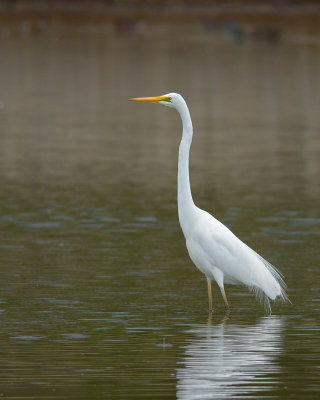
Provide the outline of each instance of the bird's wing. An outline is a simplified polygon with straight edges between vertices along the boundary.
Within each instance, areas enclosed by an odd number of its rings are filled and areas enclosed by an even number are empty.
[[[229,276],[237,281],[243,282],[243,273],[246,272],[245,261],[245,255],[242,249],[241,241],[225,226],[210,215],[206,213],[207,217],[196,226],[193,232],[193,240],[200,246],[208,261],[222,271],[224,275]]]
[[[283,282],[279,273],[265,260],[233,234],[228,228],[206,212],[203,212],[198,224],[195,227],[192,234],[194,240],[202,250],[211,264],[221,270],[227,279],[240,282],[248,286],[254,290],[259,289],[272,299],[279,295],[283,297],[284,289]]]

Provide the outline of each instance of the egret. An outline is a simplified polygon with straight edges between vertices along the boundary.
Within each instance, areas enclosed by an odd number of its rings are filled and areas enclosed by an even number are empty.
[[[179,220],[186,242],[186,246],[190,257],[194,264],[205,276],[207,281],[209,312],[213,312],[211,282],[215,280],[220,290],[228,314],[230,309],[223,284],[239,284],[246,285],[267,308],[271,312],[269,299],[274,300],[278,298],[284,301],[288,299],[285,291],[286,286],[279,271],[272,265],[238,238],[224,225],[207,212],[199,208],[194,204],[190,186],[189,171],[189,155],[193,134],[193,126],[188,107],[182,96],[176,93],[169,93],[161,96],[133,98],[129,100],[140,102],[157,103],[177,110],[180,115],[183,127],[178,159],[178,191],[177,195]]]

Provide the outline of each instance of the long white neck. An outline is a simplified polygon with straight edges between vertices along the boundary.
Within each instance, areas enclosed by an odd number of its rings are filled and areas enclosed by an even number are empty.
[[[185,102],[182,103],[178,110],[182,120],[183,128],[182,137],[179,149],[178,168],[178,207],[179,221],[182,229],[185,235],[192,226],[193,222],[193,216],[196,208],[193,201],[191,192],[189,174],[189,155],[193,132],[192,122],[188,108]]]

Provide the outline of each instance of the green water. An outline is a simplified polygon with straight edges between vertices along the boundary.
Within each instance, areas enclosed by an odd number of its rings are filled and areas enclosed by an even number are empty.
[[[11,26],[1,31],[0,158],[0,335],[0,397],[6,399],[153,399],[157,398],[198,399],[318,399],[320,387],[319,246],[320,224],[320,133],[319,92],[320,42],[287,36],[278,44],[249,40],[238,46],[227,36],[206,32],[202,26],[142,26],[132,35],[119,34],[110,26],[67,26],[53,23],[35,34]],[[214,285],[215,313],[208,317],[205,279],[189,260],[177,220],[176,189],[177,155],[181,128],[178,116],[173,110],[149,104],[136,104],[126,101],[131,97],[163,94],[170,91],[182,92],[189,105],[195,129],[190,161],[193,195],[197,205],[211,212],[248,244],[278,267],[285,276],[292,305],[273,305],[273,316],[269,318],[244,287],[226,287],[232,311],[229,319],[224,318],[224,306],[218,290]],[[185,38],[178,35],[182,28]]]

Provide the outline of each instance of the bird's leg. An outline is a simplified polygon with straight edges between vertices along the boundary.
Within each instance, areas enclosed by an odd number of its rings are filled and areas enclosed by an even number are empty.
[[[231,313],[230,312],[230,308],[227,300],[226,294],[224,288],[225,287],[220,287],[221,292],[224,302],[226,309],[227,314]]]
[[[212,303],[212,297],[211,282],[208,278],[207,280],[208,294],[208,295],[209,312],[210,312],[214,311],[213,310]]]

